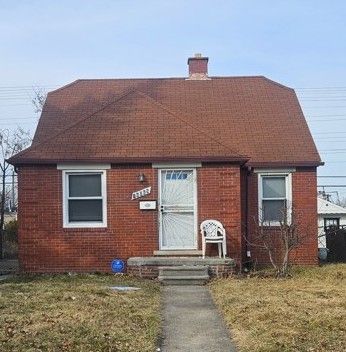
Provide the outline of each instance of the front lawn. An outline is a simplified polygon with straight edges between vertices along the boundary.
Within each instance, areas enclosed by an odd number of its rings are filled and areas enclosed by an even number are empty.
[[[212,282],[210,286],[214,299],[222,312],[240,352],[294,352],[342,352],[346,350],[346,264],[339,264],[313,268],[295,268],[293,278],[287,279],[261,278],[260,277],[223,279]]]
[[[79,275],[73,276],[59,275],[57,276],[48,276],[20,277],[5,281],[0,281],[0,351],[121,351],[154,351],[160,326],[160,289],[157,283],[125,277],[106,275]],[[116,292],[111,290],[109,286],[125,286],[141,287],[139,291],[125,292]]]

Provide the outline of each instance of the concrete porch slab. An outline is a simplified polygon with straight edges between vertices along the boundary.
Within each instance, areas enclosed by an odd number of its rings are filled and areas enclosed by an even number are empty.
[[[210,265],[215,266],[220,265],[235,266],[234,260],[230,258],[225,259],[216,257],[209,257],[203,258],[197,257],[132,257],[128,259],[127,264],[129,266],[172,266],[187,265],[191,266],[198,265],[205,265],[209,266]]]
[[[177,257],[192,256],[202,256],[202,251],[200,250],[187,250],[189,251],[183,250],[173,250],[175,251],[169,250],[158,250],[153,252],[154,256],[163,256],[174,257],[179,256]]]
[[[184,269],[188,266],[207,266],[210,277],[228,277],[234,273],[236,264],[234,260],[230,258],[207,257],[203,259],[202,257],[133,257],[128,259],[127,264],[127,273],[136,276],[144,278],[157,278],[159,275],[159,267],[183,267]]]

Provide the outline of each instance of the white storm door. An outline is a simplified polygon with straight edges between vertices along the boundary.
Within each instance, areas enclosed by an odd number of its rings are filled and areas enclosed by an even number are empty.
[[[166,170],[159,170],[160,209],[159,214],[160,238],[160,249],[165,250],[172,250],[197,249],[197,212],[196,169],[168,169]]]

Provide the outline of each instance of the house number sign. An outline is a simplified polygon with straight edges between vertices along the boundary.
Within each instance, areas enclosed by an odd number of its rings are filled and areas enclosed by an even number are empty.
[[[151,193],[151,187],[148,187],[143,189],[132,193],[132,198],[130,199],[134,200],[142,197],[147,195]]]

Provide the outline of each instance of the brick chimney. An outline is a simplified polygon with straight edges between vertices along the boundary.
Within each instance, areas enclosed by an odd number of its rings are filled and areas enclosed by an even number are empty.
[[[194,57],[192,57],[188,58],[189,74],[189,78],[187,79],[194,80],[207,80],[211,78],[208,78],[208,57],[202,57],[202,55],[198,53],[196,53]]]

